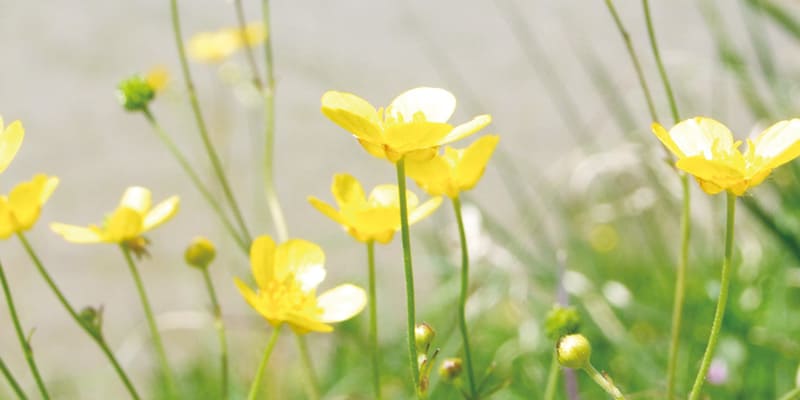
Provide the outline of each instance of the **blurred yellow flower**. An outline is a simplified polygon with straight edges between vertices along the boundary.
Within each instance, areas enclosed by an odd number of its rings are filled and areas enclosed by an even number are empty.
[[[331,190],[339,210],[313,196],[309,196],[308,200],[317,210],[343,226],[348,233],[356,239],[362,242],[376,241],[382,243],[389,243],[392,239],[395,232],[399,230],[401,225],[400,216],[399,194],[397,185],[379,185],[372,190],[367,199],[363,187],[355,178],[348,174],[336,174],[333,179]],[[441,203],[441,198],[437,197],[420,204],[416,195],[412,191],[407,191],[407,201],[409,216],[409,224],[413,224],[429,215],[438,208]]]
[[[49,177],[43,174],[38,174],[30,181],[21,183],[14,187],[8,196],[0,196],[0,239],[6,239],[13,234],[29,230],[38,219],[42,208],[59,183],[58,177]]]
[[[445,195],[451,198],[458,197],[459,193],[473,188],[484,173],[487,164],[499,140],[499,135],[487,135],[477,140],[465,149],[455,149],[447,145],[442,155],[437,155],[429,160],[409,160],[406,165],[406,171],[409,177],[415,180],[418,185],[429,194],[433,196]]]
[[[285,322],[297,333],[306,333],[311,331],[328,332],[333,330],[329,323],[340,322],[351,318],[360,312],[366,304],[366,295],[363,289],[350,284],[343,284],[316,296],[316,288],[324,279],[326,272],[324,266],[325,256],[321,248],[315,244],[304,240],[292,239],[277,246],[270,236],[265,235],[256,238],[251,245],[250,256],[251,268],[258,289],[254,292],[249,286],[236,277],[235,282],[245,300],[271,324],[276,327]]]
[[[488,115],[481,115],[464,124],[454,127],[447,122],[455,110],[456,100],[452,94],[445,90],[437,88],[420,87],[405,92],[394,99],[386,109],[377,109],[365,100],[353,94],[328,90],[321,99],[323,114],[340,126],[354,135],[367,152],[376,157],[386,159],[394,163],[408,154],[410,158],[425,159],[432,157],[439,146],[453,142],[476,132],[490,123],[492,118]]]
[[[90,243],[115,243],[138,246],[141,241],[141,235],[162,224],[173,217],[178,210],[179,200],[178,196],[173,196],[151,208],[151,193],[148,189],[141,187],[129,187],[125,192],[118,207],[106,220],[102,226],[92,225],[85,227],[56,223],[51,224],[51,229],[69,242],[85,244]]]
[[[217,63],[222,61],[241,49],[247,46],[255,46],[264,42],[267,37],[267,31],[262,23],[250,23],[243,30],[236,28],[226,28],[212,32],[202,32],[194,35],[190,40],[188,44],[188,50],[189,56],[199,62],[212,63]]]
[[[748,139],[748,150],[743,154],[738,148],[742,141],[734,141],[733,136],[727,127],[715,120],[703,117],[697,117],[680,122],[668,131],[657,123],[653,123],[652,130],[663,144],[678,157],[676,167],[694,176],[704,191],[709,194],[715,194],[725,190],[740,197],[751,187],[758,185],[770,174],[773,169],[800,156],[800,119],[787,120],[776,123],[762,132],[754,139]]]
[[[2,116],[0,116],[0,173],[5,170],[14,158],[22,143],[24,136],[24,130],[20,121],[14,121],[6,128],[4,125]]]
[[[150,69],[145,76],[145,80],[149,87],[155,92],[159,92],[164,89],[169,81],[169,72],[167,68],[161,64]]]

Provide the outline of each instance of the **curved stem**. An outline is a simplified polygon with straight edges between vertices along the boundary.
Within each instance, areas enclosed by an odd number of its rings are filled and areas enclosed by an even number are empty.
[[[671,336],[668,356],[667,375],[667,399],[674,399],[674,394],[675,380],[682,319],[682,315],[685,296],[685,285],[688,260],[688,255],[690,235],[690,193],[688,177],[684,174],[681,180],[683,199],[681,221],[681,244],[680,257],[676,273],[676,281],[671,326]]]
[[[258,367],[256,374],[250,388],[247,400],[256,400],[265,368],[276,343],[281,329],[282,325],[274,327],[273,331]]]
[[[214,326],[217,332],[220,346],[220,359],[221,371],[222,393],[221,399],[226,400],[229,398],[229,378],[228,355],[226,333],[220,305],[211,279],[207,268],[201,268],[208,293],[212,303],[212,307],[214,318]]]
[[[310,355],[305,337],[305,336],[299,334],[295,334],[301,358],[304,371],[308,381],[308,396],[313,400],[317,400],[320,398],[319,391],[319,384]]]
[[[416,322],[415,309],[415,299],[414,282],[409,229],[406,190],[405,163],[402,157],[396,164],[401,220],[401,231],[402,241],[407,302],[407,337],[414,390],[418,398],[421,398],[419,387],[419,374],[418,357],[416,349],[415,334],[415,326]]]
[[[727,206],[725,248],[721,274],[720,289],[717,305],[706,349],[697,375],[689,397],[690,400],[697,400],[700,396],[702,387],[712,360],[714,352],[719,335],[724,314],[730,285],[731,264],[733,245],[736,195],[727,192]]]
[[[594,381],[610,395],[616,400],[623,400],[625,399],[623,395],[619,389],[614,385],[612,381],[602,374],[595,369],[593,365],[588,364],[584,369]]]
[[[374,240],[367,241],[368,268],[369,290],[369,304],[370,326],[369,333],[372,358],[372,364],[373,386],[375,394],[375,398],[378,400],[382,399],[380,379],[380,361],[378,341],[377,307],[376,286],[375,259],[374,251],[375,245]]]
[[[663,83],[664,88],[667,95],[671,113],[675,124],[679,121],[679,114],[676,102],[671,85],[662,60],[658,46],[650,12],[649,0],[642,0],[643,7],[645,15],[647,29],[652,51],[656,61],[661,79]]]
[[[263,92],[264,98],[265,148],[263,170],[264,168],[264,187],[266,199],[278,237],[282,242],[288,240],[288,231],[283,212],[276,192],[274,178],[274,147],[275,125],[274,94],[275,94],[274,69],[272,50],[272,35],[270,31],[264,43],[266,78],[266,85]],[[266,29],[270,28],[270,9],[268,0],[262,0],[263,23]]]
[[[246,22],[242,2],[242,0],[235,0],[234,3],[238,26],[241,33],[242,39],[245,44],[244,49],[252,74],[253,82],[257,89],[261,90],[263,86],[259,74],[258,69],[252,49],[247,40],[248,38],[246,32]],[[265,25],[265,30],[269,27]]]
[[[23,233],[19,232],[17,235],[23,246],[39,272],[59,301],[77,325],[81,327],[87,334],[101,349],[111,363],[117,374],[123,382],[132,399],[137,400],[141,398],[132,383],[106,342],[101,333],[92,329],[84,322],[71,304],[67,300],[45,268],[40,259]]]
[[[173,375],[170,367],[168,361],[159,330],[157,325],[148,299],[139,273],[128,249],[124,244],[119,244],[135,283],[137,290],[146,318],[162,371],[170,398],[175,398],[177,392]]]
[[[2,263],[0,261],[0,282],[2,285],[9,311],[19,343],[23,351],[27,363],[35,380],[37,386],[42,396],[46,400],[50,398],[35,361],[32,348],[22,328],[4,271]]]
[[[27,396],[24,393],[19,384],[1,357],[0,359],[0,371],[6,378],[9,384],[12,388],[14,392],[20,400],[27,400]]]
[[[461,210],[461,205],[459,197],[453,197],[452,203],[456,218],[458,227],[461,250],[461,259],[462,263],[461,274],[461,288],[459,306],[459,326],[464,348],[465,361],[469,383],[470,399],[478,399],[472,358],[466,318],[466,305],[469,288],[469,256],[468,247]]]
[[[177,0],[171,0],[171,13],[173,30],[177,46],[183,75],[187,92],[199,132],[206,152],[211,162],[216,177],[220,184],[226,199],[245,239],[249,243],[251,238],[240,209],[236,201],[227,178],[225,174],[219,157],[211,142],[196,93],[194,84],[191,76],[181,31],[177,4]]]
[[[249,250],[248,245],[242,237],[242,233],[237,232],[236,229],[225,213],[220,203],[216,200],[199,176],[186,157],[161,127],[149,109],[145,108],[143,112],[146,118],[157,135],[173,156],[177,160],[196,188],[218,216],[225,228],[233,239],[242,250],[247,253]]]
[[[558,381],[560,366],[558,362],[557,356],[554,351],[550,368],[548,374],[547,384],[545,390],[544,396],[543,400],[555,400],[556,389]]]

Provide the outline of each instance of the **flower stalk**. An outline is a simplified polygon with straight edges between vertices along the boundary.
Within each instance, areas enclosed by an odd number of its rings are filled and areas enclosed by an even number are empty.
[[[452,203],[458,227],[461,251],[461,259],[462,263],[461,274],[461,287],[459,305],[459,327],[463,343],[465,361],[467,373],[470,397],[472,399],[478,399],[470,344],[466,318],[466,305],[469,288],[469,255],[468,248],[462,215],[460,198],[457,196],[452,198]]]
[[[18,399],[23,400],[27,400],[27,396],[24,393],[16,379],[8,368],[4,361],[0,357],[0,371],[5,377],[9,384],[12,388]]]
[[[207,268],[203,268],[202,273],[210,299],[212,303],[212,310],[214,318],[214,327],[217,332],[220,348],[220,361],[222,388],[222,395],[221,399],[226,400],[229,398],[229,374],[228,351],[226,332],[224,322],[222,315],[221,309],[214,286]]]
[[[256,400],[258,396],[259,390],[266,365],[276,344],[282,325],[274,327],[273,331],[258,367],[253,381],[250,388],[247,400]]]
[[[297,340],[298,348],[300,354],[305,375],[308,382],[307,389],[308,396],[312,400],[318,400],[320,397],[319,384],[308,348],[307,342],[304,335],[296,333],[295,335]]]
[[[375,260],[375,244],[374,240],[367,241],[368,276],[369,316],[370,320],[369,325],[369,334],[372,357],[372,365],[373,387],[376,400],[382,400],[380,377],[380,361],[378,339],[377,308],[376,285]]]

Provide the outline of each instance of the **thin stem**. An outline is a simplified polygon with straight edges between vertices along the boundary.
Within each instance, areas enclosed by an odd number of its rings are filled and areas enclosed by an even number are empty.
[[[667,399],[673,399],[674,393],[680,335],[682,320],[682,315],[685,296],[685,285],[688,261],[688,256],[690,236],[690,198],[689,181],[685,175],[681,179],[683,198],[681,221],[681,244],[680,257],[676,273],[676,281],[671,325],[672,326],[667,369]]]
[[[212,309],[214,317],[214,326],[217,332],[220,346],[220,363],[221,367],[222,399],[227,400],[229,396],[229,378],[228,353],[226,333],[220,305],[209,273],[207,268],[201,268],[208,293],[212,303]]]
[[[249,252],[248,245],[242,236],[244,233],[237,232],[235,228],[223,209],[220,203],[216,200],[199,176],[186,157],[162,128],[148,108],[144,108],[143,112],[146,118],[157,135],[173,156],[177,160],[196,188],[218,216],[224,226],[239,247],[245,252]]]
[[[259,389],[266,365],[277,341],[282,325],[274,327],[273,331],[258,367],[256,374],[250,388],[248,396],[248,400],[255,400],[258,396]]]
[[[5,377],[17,396],[21,400],[27,400],[27,396],[24,393],[19,384],[1,357],[0,359],[0,370]]]
[[[462,263],[461,276],[461,288],[459,306],[459,327],[463,343],[466,367],[469,384],[471,399],[478,399],[471,351],[466,318],[466,305],[469,288],[469,253],[461,210],[461,205],[459,197],[453,197],[452,203],[458,227],[461,250],[461,259]]]
[[[274,149],[275,121],[274,98],[275,92],[274,69],[272,50],[272,34],[268,33],[264,45],[266,76],[266,85],[263,91],[264,99],[265,146],[264,161],[264,187],[266,199],[278,237],[282,242],[288,240],[288,231],[283,212],[278,198],[274,180]],[[270,26],[270,9],[268,0],[262,0],[263,24],[267,30]]]
[[[23,233],[19,232],[17,235],[23,246],[39,272],[59,301],[77,325],[81,327],[87,334],[101,349],[111,363],[117,374],[123,382],[132,399],[139,400],[140,396],[127,375],[109,347],[100,331],[93,330],[89,325],[84,322],[71,304],[67,300],[50,275],[42,262]]]
[[[648,32],[648,36],[651,44],[651,49],[653,53],[665,91],[667,95],[670,108],[674,123],[679,122],[679,114],[676,102],[671,85],[662,60],[656,38],[651,16],[649,4],[649,0],[642,0],[646,23]]]
[[[308,346],[304,336],[300,334],[295,334],[301,358],[304,371],[308,381],[308,394],[310,399],[317,400],[320,398],[319,391],[319,384],[308,348]]]
[[[558,381],[560,366],[558,362],[557,356],[555,352],[553,352],[553,356],[550,368],[548,374],[547,383],[544,396],[544,400],[555,400],[556,389]]]
[[[187,92],[199,132],[206,152],[212,164],[212,168],[222,188],[224,195],[247,242],[251,242],[251,238],[240,209],[236,201],[224,171],[219,157],[211,142],[196,93],[188,63],[181,31],[177,0],[171,0],[171,13],[172,25],[179,55],[182,72],[184,79]]]
[[[235,0],[234,3],[238,26],[241,33],[242,39],[245,44],[245,52],[252,74],[253,82],[257,89],[261,90],[263,86],[260,77],[258,69],[252,49],[247,40],[248,39],[246,31],[246,22],[242,2],[242,0]],[[265,25],[264,29],[268,29],[268,25]]]
[[[416,349],[415,334],[415,326],[416,322],[415,309],[415,293],[409,230],[406,191],[405,163],[402,157],[396,164],[399,198],[401,217],[401,233],[402,241],[407,302],[407,337],[414,390],[418,398],[421,398],[419,388],[419,374],[418,357]]]
[[[594,381],[610,395],[616,400],[624,400],[625,398],[619,389],[614,385],[612,381],[595,369],[594,365],[588,364],[584,369],[584,370]]]
[[[779,400],[796,400],[800,399],[800,387],[797,387],[783,395]]]
[[[23,351],[27,363],[35,380],[40,393],[45,400],[50,399],[49,394],[45,386],[35,361],[32,348],[22,328],[4,271],[2,263],[0,261],[0,282],[2,285],[9,311],[19,343]]]
[[[724,314],[729,290],[730,282],[731,263],[733,247],[735,211],[736,195],[727,192],[726,236],[725,239],[725,251],[722,266],[719,297],[706,349],[697,375],[689,397],[690,400],[696,400],[700,397],[702,387],[712,360],[713,355],[719,335]]]
[[[177,392],[173,375],[170,367],[168,361],[159,330],[157,325],[148,299],[139,273],[133,260],[129,250],[124,244],[119,244],[135,283],[138,293],[146,318],[162,371],[170,398],[175,398]]]
[[[378,341],[377,306],[376,287],[375,258],[374,250],[376,245],[372,239],[367,244],[369,291],[369,304],[370,326],[369,330],[370,344],[372,356],[372,366],[373,384],[376,400],[382,399],[380,379],[380,361]]]

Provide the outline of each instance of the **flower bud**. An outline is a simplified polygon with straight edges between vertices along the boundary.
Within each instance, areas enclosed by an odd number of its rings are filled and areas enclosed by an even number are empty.
[[[560,338],[556,347],[558,362],[563,366],[573,369],[581,369],[589,366],[591,351],[591,346],[587,338],[580,334],[572,334]]]
[[[459,358],[447,358],[441,362],[438,372],[440,377],[443,381],[447,383],[451,383],[461,375],[463,369],[462,360]]]
[[[564,336],[576,333],[578,332],[580,324],[580,317],[577,311],[574,307],[563,307],[556,304],[548,313],[545,320],[545,329],[547,337],[554,341]]]
[[[140,111],[146,109],[149,103],[155,96],[155,89],[150,85],[146,79],[137,75],[121,81],[117,88],[117,98],[127,111]]]
[[[192,240],[190,245],[186,248],[184,256],[187,264],[193,267],[201,269],[206,269],[213,260],[215,258],[216,252],[214,244],[208,239],[204,237],[197,237]]]
[[[420,323],[415,326],[415,336],[416,348],[418,353],[427,353],[430,346],[434,339],[436,334],[434,329],[430,325],[426,323]]]
[[[97,334],[101,334],[102,322],[102,317],[103,311],[102,307],[98,308],[87,306],[80,311],[78,315],[81,321],[88,329]]]

